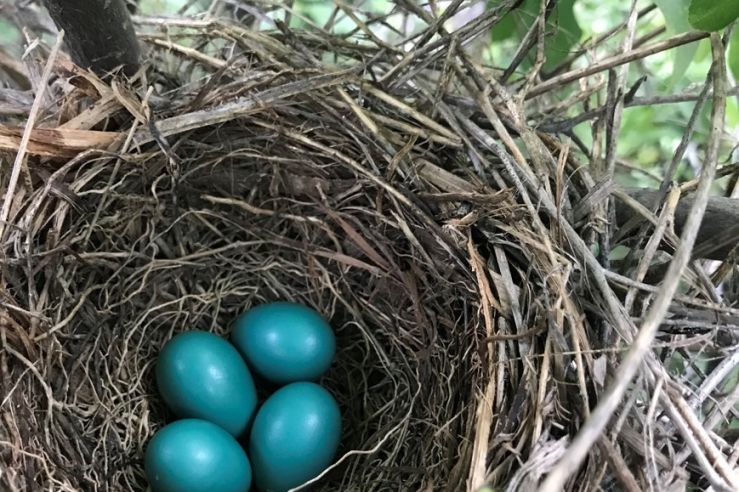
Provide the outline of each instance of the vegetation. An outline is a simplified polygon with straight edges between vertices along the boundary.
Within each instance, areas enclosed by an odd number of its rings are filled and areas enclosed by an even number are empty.
[[[4,419],[0,420],[0,456],[15,473],[0,475],[0,488],[143,489],[142,449],[169,416],[153,390],[152,361],[171,334],[195,328],[224,334],[229,320],[252,304],[280,299],[302,302],[323,312],[337,329],[337,361],[322,383],[338,398],[345,423],[341,459],[317,479],[317,490],[561,490],[738,489],[735,461],[739,369],[736,247],[739,242],[739,175],[734,157],[738,134],[736,2],[695,0],[614,2],[585,0],[294,2],[141,2],[133,22],[143,55],[126,78],[75,49],[75,37],[92,35],[71,25],[64,36],[78,67],[62,53],[63,43],[41,9],[3,13],[14,27],[34,19],[19,45],[0,58],[0,243],[2,287],[0,337]],[[88,0],[89,29],[100,2]]]
[[[656,105],[646,104],[650,99],[679,94],[695,95],[711,66],[710,42],[706,39],[695,43],[657,53],[646,61],[632,64],[628,76],[628,86],[633,88],[638,81],[638,94],[642,101],[625,109],[618,145],[617,181],[625,186],[656,187],[662,179],[664,164],[670,161],[692,112],[693,101]],[[615,0],[567,0],[558,2],[548,20],[547,28],[554,34],[546,43],[547,68],[555,66],[566,59],[570,53],[611,32],[624,21],[629,9],[629,3]],[[481,62],[493,67],[504,67],[509,64],[521,40],[536,19],[540,1],[526,0],[490,30],[489,42],[476,51]],[[642,1],[638,3],[645,13],[639,18],[635,38],[646,38],[665,29],[669,35],[683,33],[694,29],[688,18],[690,0],[655,0],[656,9],[650,9],[650,2]],[[293,2],[289,24],[294,28],[328,26],[332,32],[358,35],[357,22],[329,2],[317,0],[301,0]],[[394,4],[390,0],[369,0],[355,3],[358,19],[385,18],[385,23],[374,24],[369,28],[383,39],[393,43],[401,37],[392,29],[402,29],[403,15],[393,14]],[[700,169],[700,160],[696,150],[706,143],[711,109],[709,104],[700,113],[688,151],[676,171],[676,178],[681,181],[692,180]],[[141,13],[167,15],[178,13],[198,14],[205,4],[188,0],[140,0]],[[725,151],[739,144],[739,98],[727,98]],[[575,61],[574,67],[582,67],[590,60],[608,53],[617,47],[621,38],[613,35],[610,40],[593,47],[587,57]],[[739,80],[739,29],[735,29],[728,50],[728,59],[732,80]],[[573,132],[588,146],[592,143],[588,121],[572,127]],[[467,15],[459,15],[459,22],[482,9],[497,5],[499,0],[472,2]],[[707,1],[717,17],[719,25],[731,17],[721,2]],[[530,57],[518,68],[517,75],[523,74],[532,61]],[[725,186],[725,180],[717,182],[717,190]],[[701,11],[701,2],[696,2],[695,11]],[[574,116],[578,110],[573,107],[570,114]],[[727,0],[726,5],[732,8],[734,4]]]

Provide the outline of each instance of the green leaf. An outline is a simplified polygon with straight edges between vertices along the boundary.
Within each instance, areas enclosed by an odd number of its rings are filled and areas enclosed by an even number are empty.
[[[670,34],[678,34],[692,30],[688,18],[689,5],[692,0],[653,0],[664,16],[667,29]],[[687,70],[694,58],[699,43],[691,43],[680,47],[673,49],[673,72],[668,83],[668,88],[672,88],[684,77]]]
[[[573,47],[577,45],[582,35],[582,30],[577,22],[574,13],[574,6],[575,0],[562,0],[557,3],[548,23],[547,30],[551,29],[550,24],[556,29],[554,36],[545,40],[545,52],[546,58],[545,69],[549,69],[566,59]]]
[[[566,58],[581,39],[582,31],[574,14],[574,6],[575,0],[560,0],[555,7],[546,23],[545,32],[545,69],[549,69],[555,66]],[[491,42],[512,38],[521,39],[536,20],[539,13],[540,0],[525,0],[524,2],[504,16],[491,30]],[[500,0],[488,0],[488,7],[496,6]],[[530,55],[535,54],[535,50],[531,50]],[[531,60],[521,65],[525,67]]]
[[[539,4],[538,0],[526,0],[516,8],[509,11],[491,30],[491,41],[500,41],[511,38],[517,33],[520,39],[525,33],[531,23],[531,20],[535,18],[538,12]],[[488,0],[488,8],[493,8],[501,1],[499,0]]]
[[[508,13],[497,23],[491,28],[491,41],[502,41],[511,38],[516,32],[516,21],[512,13]]]
[[[726,122],[728,127],[734,128],[739,126],[739,105],[737,102],[737,98],[731,97],[726,99]]]
[[[704,31],[717,31],[724,28],[739,17],[739,1],[735,0],[692,0],[689,7],[689,12],[688,19],[693,28]]]
[[[20,42],[20,33],[14,25],[8,21],[0,18],[0,46],[7,47],[11,47],[18,46]]]
[[[687,32],[691,30],[691,26],[688,19],[689,6],[692,0],[652,0],[661,12],[665,19],[667,28],[675,33]]]
[[[728,65],[731,72],[735,80],[739,80],[739,29],[735,28],[733,31],[731,40],[729,41],[728,58]]]

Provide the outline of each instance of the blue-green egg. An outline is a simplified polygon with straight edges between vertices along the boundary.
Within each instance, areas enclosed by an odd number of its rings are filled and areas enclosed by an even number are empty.
[[[201,331],[192,331],[179,334],[166,343],[159,355],[156,367],[156,378],[159,391],[164,401],[176,416],[183,418],[197,418],[207,420],[220,426],[234,436],[240,436],[246,430],[254,415],[257,403],[256,389],[251,375],[243,359],[235,348],[226,340],[212,333]]]
[[[338,405],[329,392],[317,384],[308,382],[299,382],[284,386],[269,397],[257,412],[249,439],[249,454],[253,469],[255,485],[262,492],[284,492],[317,476],[332,463],[340,442],[341,432],[341,415]]]
[[[184,419],[169,424],[156,433],[147,447],[145,457],[145,467],[147,478],[153,492],[200,492],[207,491],[230,492],[246,492],[250,489],[252,477],[250,463],[243,449],[233,436],[218,426],[210,422],[197,419]]]
[[[315,381],[328,370],[333,360],[336,349],[335,336],[328,322],[316,311],[303,305],[289,302],[276,302],[255,306],[236,320],[230,339],[244,357],[252,370],[267,381],[278,384],[284,384],[300,381]]]

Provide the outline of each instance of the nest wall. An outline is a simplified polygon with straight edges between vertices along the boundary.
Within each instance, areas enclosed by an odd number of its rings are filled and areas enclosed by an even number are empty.
[[[328,112],[320,100],[331,96],[317,91],[282,108],[270,108],[268,121],[261,114],[174,140],[171,150],[152,149],[113,155],[97,151],[57,168],[46,187],[35,190],[24,213],[15,218],[26,233],[17,235],[18,258],[5,267],[18,295],[25,285],[35,300],[47,306],[30,331],[12,329],[6,332],[7,342],[25,360],[45,361],[33,378],[25,377],[30,366],[13,362],[6,374],[7,402],[14,408],[15,434],[27,453],[6,452],[19,484],[66,490],[140,490],[146,487],[142,467],[143,448],[153,433],[171,419],[157,395],[152,372],[159,349],[176,333],[197,328],[227,335],[231,321],[251,305],[283,298],[308,304],[328,316],[337,333],[338,359],[323,381],[340,402],[345,422],[340,456],[347,458],[321,482],[325,490],[415,490],[426,486],[451,490],[463,489],[472,451],[471,431],[482,374],[481,353],[486,345],[474,275],[465,254],[465,239],[428,226],[444,213],[438,203],[412,200],[396,190],[420,191],[426,187],[417,178],[392,187],[384,181],[371,180],[335,156],[366,163],[384,159],[347,109]],[[416,149],[425,156],[435,152],[433,145]]]

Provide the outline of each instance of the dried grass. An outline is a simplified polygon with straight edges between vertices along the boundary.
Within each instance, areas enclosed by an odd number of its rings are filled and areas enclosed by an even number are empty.
[[[645,363],[632,367],[639,377],[613,397],[611,382],[619,382],[619,364],[658,291],[644,282],[645,264],[633,280],[590,253],[591,244],[608,245],[613,235],[602,199],[611,191],[568,140],[530,127],[526,114],[535,110],[544,126],[564,121],[568,107],[549,94],[575,80],[599,88],[602,71],[705,35],[684,35],[617,53],[591,66],[541,81],[536,70],[506,87],[461,48],[491,27],[514,2],[506,1],[449,35],[428,12],[400,0],[397,8],[429,27],[411,39],[417,49],[405,51],[368,36],[366,44],[355,44],[322,30],[259,32],[214,19],[137,18],[149,55],[145,68],[131,84],[107,83],[71,64],[63,55],[39,56],[56,74],[45,95],[39,92],[27,130],[15,107],[0,117],[0,187],[6,190],[2,230],[2,296],[0,300],[0,461],[5,464],[0,484],[10,490],[143,490],[142,453],[149,438],[169,417],[155,391],[152,370],[158,350],[174,333],[195,328],[226,334],[234,317],[255,303],[283,298],[306,303],[325,313],[337,330],[338,361],[323,381],[341,403],[345,429],[340,462],[318,481],[320,490],[475,490],[486,484],[511,490],[532,490],[554,467],[573,455],[572,439],[588,423],[597,430],[583,466],[563,474],[567,490],[677,488],[689,482],[698,486],[729,484],[738,453],[726,428],[739,394],[715,392],[737,366],[736,336],[739,314],[697,280],[689,293],[666,297],[667,313],[653,315]],[[693,362],[706,354],[720,362],[708,376]],[[601,420],[589,419],[610,393],[615,405]],[[663,235],[674,205],[652,219]],[[667,372],[674,354],[683,354],[683,370]],[[612,118],[624,105],[612,105],[598,112]],[[694,262],[687,269],[700,277],[701,266]]]

